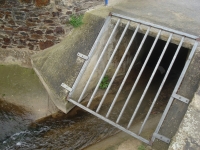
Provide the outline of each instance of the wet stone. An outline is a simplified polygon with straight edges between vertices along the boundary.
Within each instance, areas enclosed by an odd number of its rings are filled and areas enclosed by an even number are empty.
[[[40,41],[39,44],[41,50],[43,50],[54,45],[54,43],[52,41],[48,40],[46,41]]]

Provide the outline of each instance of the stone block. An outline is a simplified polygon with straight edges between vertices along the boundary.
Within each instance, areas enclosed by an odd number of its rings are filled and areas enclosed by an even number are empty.
[[[50,0],[35,0],[35,5],[38,7],[47,6],[50,2]]]
[[[0,0],[0,6],[5,4],[6,0]]]
[[[28,3],[28,4],[32,3],[32,0],[18,0],[22,3]]]
[[[46,41],[40,41],[39,44],[41,50],[43,50],[54,45],[54,43],[52,41],[48,40]]]
[[[53,30],[48,30],[47,29],[46,34],[52,34],[53,32]]]
[[[53,31],[57,34],[64,34],[65,32],[63,28],[61,27],[55,27],[57,28]]]
[[[37,39],[43,39],[43,36],[38,34],[33,34],[32,33],[31,38],[36,40]]]
[[[10,38],[3,38],[4,43],[5,45],[9,45],[11,42]]]

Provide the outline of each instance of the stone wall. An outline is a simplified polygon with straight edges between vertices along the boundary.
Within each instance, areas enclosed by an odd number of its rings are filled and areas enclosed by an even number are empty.
[[[22,49],[36,51],[43,50],[56,44],[60,42],[63,38],[73,27],[68,24],[70,15],[75,14],[83,14],[86,10],[99,4],[103,4],[103,0],[50,0],[0,0],[0,49],[11,49],[20,50]]]

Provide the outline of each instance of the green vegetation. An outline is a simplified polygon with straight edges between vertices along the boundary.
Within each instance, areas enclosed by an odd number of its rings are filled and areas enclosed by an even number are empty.
[[[107,76],[105,76],[102,80],[99,87],[101,89],[106,89],[108,87],[109,83],[109,77]]]
[[[77,27],[81,26],[83,23],[82,19],[83,21],[83,15],[72,15],[69,20],[69,22],[72,26],[76,28]]]
[[[146,150],[146,147],[144,145],[140,145],[139,147],[138,145],[138,150]]]

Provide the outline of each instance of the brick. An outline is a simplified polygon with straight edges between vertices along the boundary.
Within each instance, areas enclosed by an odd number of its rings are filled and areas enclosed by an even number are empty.
[[[53,33],[53,30],[48,30],[47,29],[46,34],[50,34]]]

